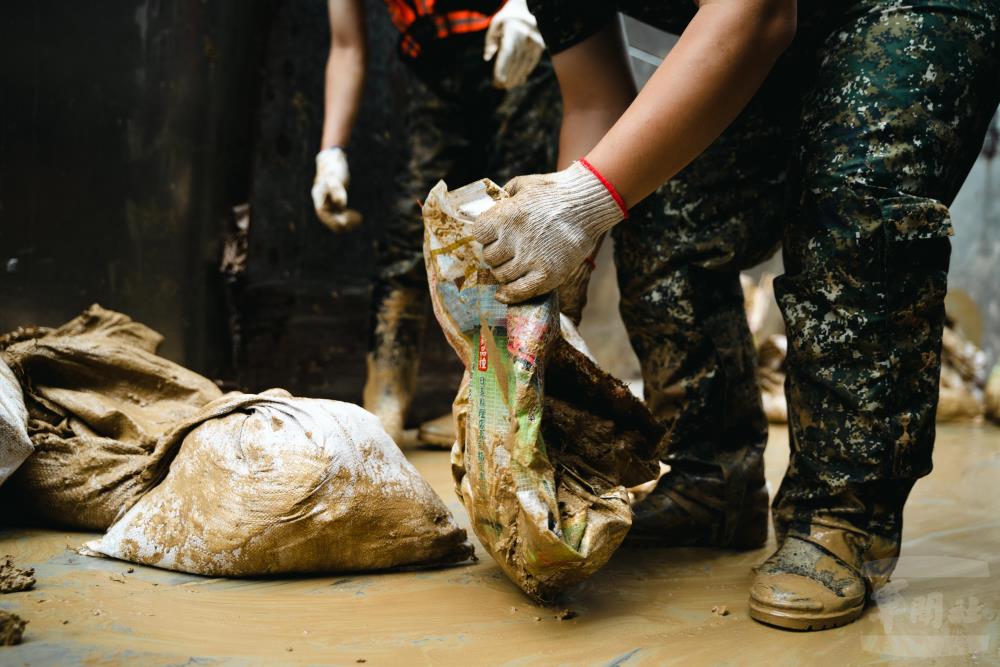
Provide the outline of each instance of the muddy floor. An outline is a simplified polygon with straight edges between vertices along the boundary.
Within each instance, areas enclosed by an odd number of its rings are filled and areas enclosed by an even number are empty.
[[[918,483],[907,511],[903,559],[891,585],[857,624],[809,635],[772,629],[753,623],[745,611],[750,568],[766,555],[767,549],[738,553],[706,549],[622,550],[566,604],[576,615],[532,605],[478,546],[479,563],[435,571],[262,580],[207,579],[79,556],[71,550],[92,536],[84,533],[19,530],[0,532],[0,555],[11,553],[20,567],[35,567],[37,583],[32,590],[0,596],[0,609],[19,614],[29,622],[21,646],[0,649],[0,665],[362,664],[371,665],[701,665],[890,664],[920,659],[919,664],[1000,664],[1000,429],[987,426],[947,426],[940,429],[934,474]],[[467,528],[465,514],[452,492],[446,452],[410,451],[410,457]],[[774,490],[787,461],[787,439],[781,428],[774,428],[768,454],[768,478]]]

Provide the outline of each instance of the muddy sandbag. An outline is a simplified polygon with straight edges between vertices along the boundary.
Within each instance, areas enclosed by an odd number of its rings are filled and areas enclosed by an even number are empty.
[[[17,615],[13,613],[2,610],[0,610],[0,646],[11,646],[19,644],[23,641],[23,636],[27,622]]]
[[[180,447],[164,480],[134,505],[102,538],[86,545],[94,553],[173,570],[212,576],[243,576],[283,573],[344,571],[459,562],[472,556],[472,547],[441,500],[410,464],[374,416],[356,405],[331,400],[294,398],[281,389],[255,395],[232,393],[208,405],[200,415],[173,431],[167,439]]]
[[[11,519],[41,521],[77,528],[102,530],[108,527],[162,477],[172,451],[160,437],[222,394],[210,380],[154,354],[163,336],[126,316],[94,305],[78,317],[57,329],[14,332],[5,337],[7,346],[1,354],[20,379],[29,415],[28,432],[36,450],[5,485],[4,507]]]
[[[973,343],[964,337],[954,326],[950,316],[948,322],[944,328],[942,336],[941,371],[939,389],[939,400],[936,412],[937,422],[976,420],[983,415],[982,394],[985,372],[985,354]]]
[[[20,385],[14,374],[0,356],[0,486],[4,483],[34,450],[27,429],[28,415]]]
[[[629,390],[568,343],[560,332],[558,295],[552,294],[510,307],[495,300],[496,283],[467,227],[474,218],[507,193],[486,179],[449,193],[443,181],[432,190],[424,207],[425,256],[435,314],[449,342],[467,367],[454,407],[457,441],[452,453],[452,466],[457,488],[479,539],[512,580],[533,598],[545,600],[590,576],[606,563],[626,535],[632,520],[627,489],[658,476],[657,450],[664,430]]]
[[[983,407],[977,398],[974,386],[970,385],[955,368],[947,364],[942,364],[939,388],[939,398],[936,410],[936,419],[938,423],[975,420],[983,415]]]

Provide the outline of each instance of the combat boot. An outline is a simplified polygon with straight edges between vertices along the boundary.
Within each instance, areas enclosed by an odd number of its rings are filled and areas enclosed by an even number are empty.
[[[398,445],[401,441],[403,435],[406,415],[413,396],[417,367],[417,362],[402,364],[371,353],[366,356],[367,368],[367,376],[363,394],[363,408],[379,418],[384,429]]]
[[[780,546],[755,572],[750,591],[749,611],[752,618],[766,624],[790,630],[818,630],[842,626],[859,618],[870,596],[888,581],[899,553],[899,542],[863,532],[836,517],[814,517],[808,534],[791,533],[782,541]]]
[[[763,449],[753,445],[739,450],[719,453],[714,465],[677,458],[665,460],[671,469],[661,478],[652,492],[634,507],[633,525],[627,539],[631,543],[646,546],[702,546],[744,549],[758,548],[766,542],[768,531],[768,494],[764,477]]]

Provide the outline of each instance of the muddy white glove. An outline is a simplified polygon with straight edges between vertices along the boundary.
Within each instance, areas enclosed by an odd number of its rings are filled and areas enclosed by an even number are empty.
[[[493,83],[498,88],[509,89],[522,85],[537,65],[545,48],[534,17],[527,9],[526,0],[508,0],[504,5],[492,18],[485,39],[484,60],[489,61],[495,56]]]
[[[317,217],[329,228],[334,231],[347,231],[361,222],[361,216],[357,211],[347,208],[347,188],[349,184],[350,176],[345,152],[339,147],[324,149],[316,157],[316,173],[311,193]]]
[[[592,254],[599,237],[628,215],[623,202],[610,184],[584,159],[558,173],[517,177],[503,188],[512,196],[502,200],[481,215],[473,226],[473,235],[483,246],[483,256],[501,285],[496,298],[507,303],[516,303],[557,288],[572,272]]]

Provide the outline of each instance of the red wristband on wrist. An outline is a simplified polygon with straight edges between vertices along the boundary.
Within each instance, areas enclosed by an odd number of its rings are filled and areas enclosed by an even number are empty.
[[[610,182],[590,163],[586,159],[581,157],[578,161],[595,176],[608,191],[621,210],[624,219],[628,219],[629,212],[621,196]]]

